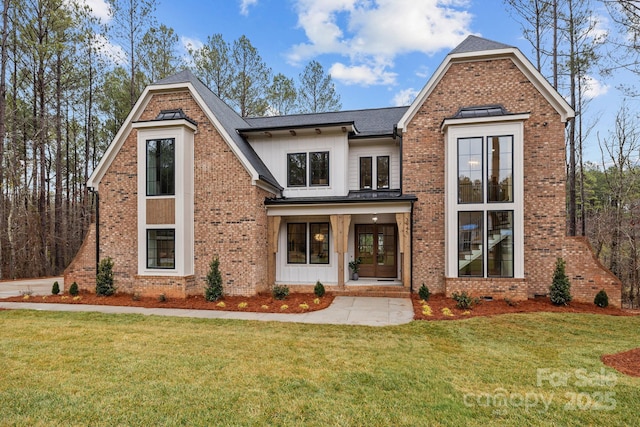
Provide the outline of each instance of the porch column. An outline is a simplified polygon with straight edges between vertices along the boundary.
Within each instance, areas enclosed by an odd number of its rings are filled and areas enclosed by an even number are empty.
[[[340,214],[338,215],[331,215],[330,218],[335,251],[338,255],[338,286],[344,287],[345,283],[345,256],[348,246],[348,235],[351,215]]]
[[[398,229],[398,233],[401,261],[401,278],[403,283],[403,287],[408,288],[410,287],[411,275],[410,276],[411,261],[410,218],[410,213],[396,213],[396,220]]]
[[[268,281],[267,286],[270,287],[274,285],[276,280],[276,255],[278,251],[278,242],[281,220],[281,216],[269,216],[267,219],[267,230],[268,234],[267,238],[268,254],[267,266],[268,274]]]

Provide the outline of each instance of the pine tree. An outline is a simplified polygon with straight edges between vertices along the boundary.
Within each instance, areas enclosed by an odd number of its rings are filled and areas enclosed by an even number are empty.
[[[558,305],[567,305],[572,299],[570,292],[570,283],[565,271],[565,262],[562,258],[558,258],[556,264],[553,277],[552,284],[550,287],[550,299],[553,304]]]
[[[222,298],[223,294],[223,290],[222,279],[221,274],[219,268],[219,260],[216,256],[210,264],[210,268],[209,272],[206,277],[207,285],[205,292],[205,297],[207,301],[216,301]]]
[[[109,296],[115,293],[116,288],[114,282],[113,264],[114,266],[113,259],[109,258],[102,259],[99,264],[98,269],[96,280],[96,294],[102,296]]]

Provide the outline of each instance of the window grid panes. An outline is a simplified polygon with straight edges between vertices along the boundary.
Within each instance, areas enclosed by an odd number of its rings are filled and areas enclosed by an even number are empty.
[[[147,268],[156,269],[171,269],[175,268],[175,229],[149,229],[147,232]]]
[[[472,138],[462,138],[458,140],[458,199],[459,203],[483,203],[483,158],[482,154],[483,148],[483,137],[474,137]]]
[[[360,189],[372,189],[372,157],[360,157]]]
[[[460,277],[484,277],[483,222],[484,213],[481,211],[460,211],[458,214],[458,273]]]
[[[513,202],[513,136],[494,136],[487,138],[487,181],[488,185],[487,192],[487,202]]]
[[[513,211],[487,211],[487,244],[488,248],[487,255],[487,272],[489,277],[513,277],[514,273],[513,246]]]
[[[310,152],[310,184],[313,186],[329,186],[329,151],[325,152]]]
[[[307,261],[306,256],[306,248],[307,244],[306,239],[306,223],[289,223],[287,226],[287,263],[292,264],[306,264]]]
[[[329,264],[329,223],[309,223],[309,239],[310,245],[309,252],[310,250],[309,258],[311,264]]]
[[[156,140],[148,140],[146,144],[146,149],[147,171],[146,177],[147,185],[147,196],[175,195],[175,143],[174,139],[158,139]]]
[[[389,183],[389,156],[378,156],[376,160],[377,165],[376,170],[377,168],[377,189],[386,189],[390,188]]]
[[[287,185],[290,187],[297,187],[306,186],[306,173],[307,153],[292,153],[287,155]]]

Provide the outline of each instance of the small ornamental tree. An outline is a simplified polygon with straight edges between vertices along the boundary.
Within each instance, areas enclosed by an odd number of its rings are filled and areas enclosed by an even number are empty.
[[[206,278],[207,285],[205,289],[205,299],[212,302],[221,299],[223,295],[223,287],[221,274],[219,268],[219,260],[216,256],[211,262],[209,271]]]
[[[594,304],[599,307],[604,308],[606,308],[609,304],[608,296],[605,290],[601,289],[596,295],[594,299]]]
[[[69,294],[73,296],[77,296],[79,293],[79,289],[78,284],[74,281],[71,285],[69,289]]]
[[[558,305],[567,305],[572,299],[570,292],[570,283],[565,271],[565,262],[562,258],[558,258],[556,262],[552,283],[550,287],[550,299],[553,304]]]
[[[114,264],[112,259],[108,257],[101,260],[98,266],[98,270],[96,278],[96,295],[103,296],[109,296],[114,294],[116,289],[114,282],[114,278],[113,267]]]
[[[423,283],[419,289],[418,293],[421,300],[428,301],[430,297],[430,291],[427,286]]]
[[[60,293],[60,289],[58,281],[54,281],[51,292],[53,296],[54,295],[58,295]]]

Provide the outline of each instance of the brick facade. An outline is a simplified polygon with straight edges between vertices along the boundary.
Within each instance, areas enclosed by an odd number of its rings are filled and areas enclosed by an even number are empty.
[[[593,301],[593,287],[607,286],[613,300],[620,301],[620,285],[611,283],[610,274],[593,260],[588,249],[565,237],[565,155],[564,126],[558,113],[510,59],[492,59],[452,64],[408,125],[403,136],[403,192],[417,195],[413,218],[413,279],[414,289],[424,283],[434,292],[450,294],[464,290],[478,296],[521,299],[547,293],[557,258],[566,256],[568,270],[576,272],[571,278],[576,300]],[[445,137],[440,128],[444,118],[453,117],[461,107],[500,104],[513,113],[530,113],[529,119],[524,122],[524,239],[525,279],[479,279],[445,278]]]
[[[185,277],[137,276],[137,130],[132,130],[100,183],[100,258],[111,257],[114,261],[115,281],[119,291],[147,295],[183,296],[203,293],[210,262],[215,255],[219,257],[225,292],[230,295],[251,295],[266,289],[267,267],[266,255],[267,239],[267,224],[264,200],[270,193],[252,184],[249,174],[188,91],[152,95],[139,120],[153,120],[162,109],[182,108],[186,115],[198,123],[194,144],[194,237],[194,275]],[[77,257],[65,273],[65,280],[70,283],[75,280],[85,289],[95,290],[95,234],[90,234]],[[90,278],[89,266],[93,266],[93,277]]]
[[[510,58],[493,58],[452,63],[402,132],[402,192],[416,196],[412,217],[412,288],[417,289],[424,283],[435,293],[469,292],[474,295],[519,300],[547,293],[557,258],[564,257],[575,300],[591,302],[600,288],[607,291],[612,305],[620,305],[621,283],[597,261],[585,240],[565,237],[565,157],[564,124],[558,112]],[[274,195],[251,183],[250,175],[187,89],[154,93],[140,115],[139,121],[153,120],[161,110],[179,108],[198,124],[194,139],[194,275],[185,277],[138,276],[137,187],[137,130],[131,130],[100,182],[100,258],[111,257],[114,261],[116,284],[120,291],[153,295],[181,296],[202,294],[210,262],[214,256],[219,257],[224,289],[229,295],[251,295],[269,288],[267,212],[263,200]],[[499,279],[445,278],[445,134],[440,130],[443,120],[454,116],[460,107],[500,104],[512,113],[528,113],[529,117],[524,123],[524,278]],[[95,228],[91,227],[80,251],[65,273],[65,283],[77,282],[83,289],[93,290],[95,286]]]

